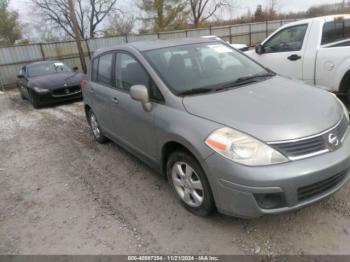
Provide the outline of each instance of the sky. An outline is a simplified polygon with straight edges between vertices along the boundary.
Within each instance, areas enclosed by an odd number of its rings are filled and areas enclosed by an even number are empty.
[[[282,12],[298,11],[302,11],[307,10],[310,6],[314,5],[318,5],[327,3],[331,4],[340,2],[340,0],[278,0],[277,11]],[[232,11],[228,12],[223,12],[222,16],[227,19],[234,18],[240,16],[244,14],[249,10],[253,13],[257,5],[261,4],[262,6],[266,6],[269,0],[232,0],[234,7]],[[32,5],[30,4],[31,0],[10,0],[10,7],[18,11],[20,15],[20,19],[22,23],[30,23],[34,19],[32,9]],[[135,14],[135,0],[118,0],[118,7],[126,12],[131,12],[135,17],[139,16],[138,12]]]
[[[278,9],[280,11],[286,12],[293,11],[300,11],[308,9],[310,6],[315,5],[327,3],[334,3],[341,2],[338,0],[292,0],[294,1],[288,0],[279,0]],[[252,11],[254,11],[257,5],[260,4],[264,6],[268,3],[268,0],[233,0],[236,7],[231,15],[235,16],[239,16],[242,12],[246,12],[249,8]],[[10,0],[10,6],[18,11],[22,15],[21,19],[29,19],[28,15],[30,12],[30,0]],[[131,11],[130,5],[133,5],[130,3],[134,3],[134,0],[119,0],[118,2],[121,6],[121,7],[127,11]]]

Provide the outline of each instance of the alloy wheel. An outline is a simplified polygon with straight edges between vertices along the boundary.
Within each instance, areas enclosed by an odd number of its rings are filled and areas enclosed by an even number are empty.
[[[93,133],[96,138],[99,138],[101,134],[97,120],[94,114],[92,113],[91,112],[90,119],[91,128],[93,132]]]
[[[184,162],[177,162],[173,165],[172,172],[172,181],[174,186],[177,193],[184,202],[188,205],[192,207],[197,207],[201,206],[204,200],[204,191],[202,183],[199,177],[194,170],[190,165]]]

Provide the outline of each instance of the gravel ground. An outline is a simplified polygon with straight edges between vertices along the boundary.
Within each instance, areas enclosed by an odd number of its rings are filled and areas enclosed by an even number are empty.
[[[350,254],[350,184],[325,201],[294,213],[276,216],[268,216],[252,220],[241,220],[217,214],[205,219],[194,216],[183,209],[172,194],[165,180],[118,146],[112,143],[100,145],[95,142],[86,123],[81,102],[72,103],[38,110],[34,110],[27,101],[22,101],[15,90],[0,94],[0,254],[126,254],[130,253],[165,254],[265,254],[269,255],[288,254]]]

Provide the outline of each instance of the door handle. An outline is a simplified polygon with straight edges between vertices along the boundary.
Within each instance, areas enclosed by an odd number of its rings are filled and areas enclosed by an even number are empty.
[[[287,58],[291,61],[296,61],[302,58],[301,56],[294,54],[290,56]]]
[[[112,102],[116,104],[120,103],[119,102],[118,98],[114,97],[113,96]]]

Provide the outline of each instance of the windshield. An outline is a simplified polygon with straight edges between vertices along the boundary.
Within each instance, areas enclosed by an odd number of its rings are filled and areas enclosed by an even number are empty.
[[[158,72],[164,81],[175,94],[179,95],[191,92],[196,93],[196,92],[216,90],[229,85],[241,79],[247,79],[254,76],[272,75],[271,73],[261,66],[251,60],[234,49],[226,45],[219,42],[212,42],[208,43],[204,43],[172,47],[153,50],[145,52],[145,55],[148,60]]]
[[[58,73],[67,72],[72,72],[72,70],[66,65],[62,63],[58,62],[53,62],[55,63],[46,63],[31,65],[28,68],[28,75],[31,77],[46,75]]]

